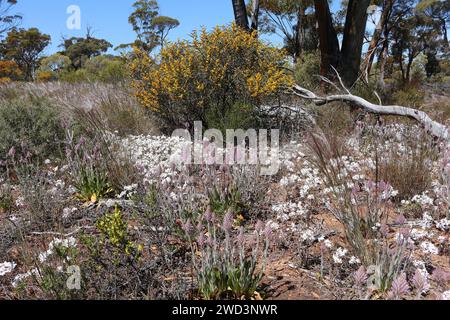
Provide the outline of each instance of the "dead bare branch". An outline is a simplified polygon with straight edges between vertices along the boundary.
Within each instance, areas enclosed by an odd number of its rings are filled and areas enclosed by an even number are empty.
[[[449,132],[448,127],[431,119],[428,114],[422,111],[406,107],[393,105],[389,106],[376,105],[358,96],[352,95],[346,88],[347,94],[342,94],[326,96],[321,96],[317,95],[311,91],[296,85],[293,88],[293,93],[298,96],[304,99],[313,101],[317,105],[323,105],[329,103],[338,101],[343,102],[357,106],[372,114],[383,115],[390,115],[406,117],[416,120],[419,123],[432,135],[437,138],[449,144]]]

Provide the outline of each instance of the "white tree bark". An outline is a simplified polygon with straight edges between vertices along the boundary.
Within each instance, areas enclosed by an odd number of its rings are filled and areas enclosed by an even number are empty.
[[[450,143],[449,136],[449,128],[446,126],[433,120],[424,112],[414,109],[401,106],[388,106],[376,105],[358,96],[353,95],[344,87],[346,94],[332,95],[324,97],[316,95],[316,94],[297,85],[293,87],[294,93],[299,97],[313,101],[316,105],[322,105],[331,102],[340,101],[355,105],[373,114],[384,115],[391,115],[407,117],[415,120],[423,126],[430,134],[446,143],[448,148]]]

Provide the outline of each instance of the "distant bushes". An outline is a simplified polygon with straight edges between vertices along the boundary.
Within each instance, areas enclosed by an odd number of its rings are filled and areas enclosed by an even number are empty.
[[[36,74],[36,81],[40,82],[57,81],[69,82],[73,83],[78,82],[92,82],[115,83],[123,82],[129,78],[125,59],[118,57],[106,55],[93,57],[85,62],[81,68],[73,69],[71,59],[61,54],[57,53],[42,60],[41,65]]]
[[[250,34],[232,25],[232,27],[218,27],[209,33],[203,30],[199,33],[193,33],[191,42],[181,41],[166,46],[161,53],[161,62],[158,64],[143,52],[137,51],[136,56],[131,68],[136,80],[134,84],[138,100],[160,117],[168,127],[183,127],[187,124],[191,125],[196,120],[201,120],[209,127],[208,120],[212,109],[219,110],[221,114],[227,114],[238,103],[258,107],[264,99],[275,97],[287,86],[293,83],[293,78],[284,71],[285,56],[283,52],[267,45],[257,38],[256,33]]]
[[[56,107],[44,99],[32,98],[28,100],[16,98],[16,99],[1,101],[0,104],[0,155],[6,155],[10,149],[21,145],[25,145],[35,154],[42,158],[59,152],[61,148],[61,143],[64,139],[65,133],[60,115]]]

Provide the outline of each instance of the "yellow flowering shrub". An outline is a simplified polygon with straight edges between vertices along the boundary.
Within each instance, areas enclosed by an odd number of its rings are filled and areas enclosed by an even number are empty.
[[[235,103],[246,104],[257,107],[267,98],[275,97],[286,87],[292,84],[293,80],[283,67],[285,63],[285,54],[282,50],[269,46],[259,39],[256,33],[249,33],[240,29],[236,25],[229,27],[216,27],[212,32],[208,32],[204,29],[193,33],[191,41],[180,41],[167,45],[162,51],[159,61],[155,61],[143,52],[136,50],[134,60],[131,65],[132,71],[135,76],[134,87],[136,91],[136,95],[141,104],[149,108],[160,116],[168,125],[178,126],[198,120],[206,121],[205,116],[208,108],[216,108],[225,114]]]
[[[110,243],[117,249],[122,250],[127,255],[132,255],[134,251],[140,253],[144,249],[140,245],[138,246],[133,242],[128,239],[128,235],[127,230],[128,226],[122,215],[121,211],[116,207],[113,213],[107,214],[103,217],[97,222],[97,228],[101,233],[105,239],[108,238]]]

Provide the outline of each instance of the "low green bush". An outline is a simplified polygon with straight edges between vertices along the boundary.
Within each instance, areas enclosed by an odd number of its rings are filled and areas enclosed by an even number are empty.
[[[0,158],[7,154],[11,148],[21,145],[26,145],[28,149],[35,155],[43,159],[53,155],[60,155],[61,148],[65,135],[65,131],[60,112],[56,107],[44,99],[36,98],[24,99],[14,98],[11,100],[4,100],[0,102]]]

